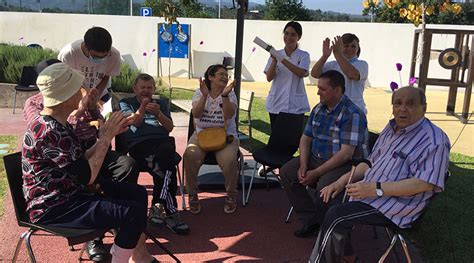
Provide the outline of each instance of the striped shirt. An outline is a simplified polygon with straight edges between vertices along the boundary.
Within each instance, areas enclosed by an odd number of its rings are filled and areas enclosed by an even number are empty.
[[[375,145],[372,153],[369,158],[372,164],[372,168],[367,170],[364,177],[363,182],[393,182],[411,178],[416,178],[434,185],[434,190],[411,196],[386,196],[361,199],[361,201],[370,205],[377,209],[393,222],[401,228],[408,228],[420,215],[424,209],[429,203],[435,192],[440,192],[444,189],[445,179],[449,163],[450,142],[446,134],[425,117],[415,123],[405,128],[400,130],[398,134],[395,133],[395,121],[392,119],[382,132]]]
[[[328,160],[341,149],[341,144],[356,146],[352,157],[357,158],[366,158],[368,154],[368,138],[367,121],[364,113],[344,94],[339,102],[331,111],[324,105],[320,103],[313,108],[309,119],[305,128],[304,135],[312,138],[312,143],[311,147],[312,155],[317,159],[321,159]]]

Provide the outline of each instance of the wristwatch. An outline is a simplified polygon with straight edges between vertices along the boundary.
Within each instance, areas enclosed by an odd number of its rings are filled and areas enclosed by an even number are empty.
[[[381,187],[381,182],[376,182],[376,194],[378,197],[382,197],[384,194],[384,192],[382,188]]]

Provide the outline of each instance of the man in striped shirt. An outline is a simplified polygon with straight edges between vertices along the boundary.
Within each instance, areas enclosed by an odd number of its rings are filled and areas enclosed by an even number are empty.
[[[445,133],[424,116],[426,109],[426,98],[424,92],[420,89],[409,87],[405,87],[396,91],[392,97],[392,106],[394,118],[388,124],[380,135],[368,160],[372,165],[372,169],[366,163],[362,163],[357,166],[351,182],[349,173],[321,190],[322,201],[327,203],[340,197],[345,189],[350,198],[349,202],[335,205],[329,209],[321,223],[321,228],[310,258],[310,262],[340,262],[343,255],[347,236],[352,227],[357,224],[385,226],[397,226],[401,228],[408,228],[420,215],[429,203],[434,194],[443,191],[449,162],[450,142]]]
[[[280,174],[281,182],[297,214],[303,223],[302,228],[295,231],[294,235],[301,238],[310,236],[315,234],[318,227],[317,221],[320,213],[315,205],[312,197],[305,188],[309,186],[316,189],[316,199],[319,194],[319,190],[336,180],[351,169],[350,159],[355,158],[366,158],[368,154],[367,144],[368,140],[367,121],[364,113],[344,94],[345,88],[344,76],[338,71],[330,70],[321,74],[318,83],[318,94],[321,102],[313,109],[299,144],[300,156],[291,160],[282,167]]]

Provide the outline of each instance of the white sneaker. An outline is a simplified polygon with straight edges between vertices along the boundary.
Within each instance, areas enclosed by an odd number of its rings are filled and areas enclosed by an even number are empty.
[[[149,216],[150,221],[156,224],[165,224],[166,214],[163,204],[157,203],[150,208],[148,218]]]

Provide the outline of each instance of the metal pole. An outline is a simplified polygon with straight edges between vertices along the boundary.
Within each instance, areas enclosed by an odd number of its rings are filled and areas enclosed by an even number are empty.
[[[130,16],[133,16],[133,0],[130,0]]]
[[[242,58],[243,42],[244,24],[246,8],[248,0],[238,0],[237,19],[236,39],[235,60],[235,86],[234,91],[237,97],[237,101],[239,102],[240,96],[241,78],[242,66]],[[236,118],[236,122],[239,123],[239,112],[237,109]]]
[[[218,3],[218,17],[220,20],[221,16],[221,0],[219,0]]]

